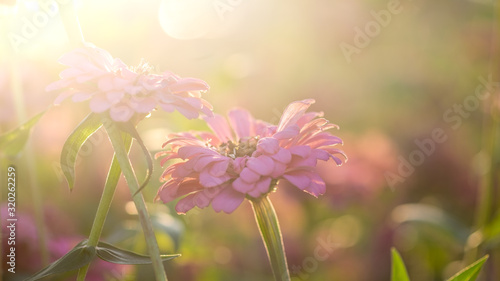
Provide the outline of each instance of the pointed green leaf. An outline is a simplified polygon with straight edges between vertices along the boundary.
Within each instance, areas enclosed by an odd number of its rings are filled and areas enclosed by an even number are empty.
[[[136,139],[142,150],[146,158],[147,162],[148,168],[144,182],[140,185],[139,189],[132,195],[134,196],[138,193],[147,185],[151,178],[153,171],[153,160],[151,154],[145,145],[142,139],[133,124],[129,122],[125,123],[118,123],[121,130],[129,134],[135,139]]]
[[[486,255],[472,264],[462,270],[447,280],[448,281],[472,281],[476,280],[479,273],[486,260],[488,259],[488,255]]]
[[[96,114],[91,113],[83,120],[71,134],[66,141],[63,147],[60,160],[61,164],[61,168],[65,176],[69,186],[71,191],[74,185],[75,173],[75,168],[76,158],[81,148],[87,139],[99,129],[102,125],[100,116]]]
[[[150,257],[142,255],[119,248],[107,243],[103,242],[99,242],[96,248],[97,256],[101,259],[112,263],[121,264],[152,264]],[[170,260],[180,256],[180,254],[175,254],[171,255],[161,255],[162,261]]]
[[[30,119],[19,127],[15,129],[0,136],[0,146],[1,150],[5,155],[10,156],[14,156],[18,154],[22,150],[26,143],[29,138],[30,133],[32,128],[39,120],[45,113],[47,111],[43,111]]]
[[[87,239],[78,244],[70,251],[65,255],[48,266],[33,275],[24,281],[33,281],[41,279],[50,275],[62,273],[75,270],[80,268],[86,265],[92,261],[96,254],[95,248],[87,245]]]
[[[391,281],[408,281],[410,280],[405,266],[403,261],[400,255],[396,249],[392,247],[391,251],[392,255],[392,266],[391,277]]]

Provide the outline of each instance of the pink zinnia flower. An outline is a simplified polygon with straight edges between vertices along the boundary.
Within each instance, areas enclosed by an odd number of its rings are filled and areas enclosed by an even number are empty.
[[[134,114],[147,114],[159,105],[164,110],[170,112],[177,110],[189,119],[197,118],[200,113],[211,116],[212,107],[208,102],[201,98],[201,93],[209,89],[208,83],[194,78],[182,78],[170,72],[165,72],[158,74],[151,74],[152,67],[145,62],[134,68],[126,66],[120,59],[112,57],[108,52],[86,42],[84,47],[76,49],[62,56],[59,62],[70,67],[60,73],[61,80],[55,82],[47,86],[46,91],[63,90],[54,103],[58,104],[70,96],[75,103],[90,100],[89,104],[92,111],[98,113],[109,111],[109,115],[114,121],[125,122],[131,119]]]
[[[220,114],[205,119],[214,133],[188,133],[173,134],[163,147],[170,145],[170,149],[159,153],[155,156],[166,156],[162,161],[162,165],[169,160],[174,159],[186,160],[171,165],[164,172],[161,179],[166,181],[159,191],[157,197],[166,203],[183,196],[176,206],[177,213],[184,213],[196,206],[203,208],[211,204],[214,211],[232,213],[243,201],[246,197],[250,199],[265,196],[272,191],[279,180],[285,180],[302,190],[315,196],[325,193],[325,183],[317,173],[316,166],[318,160],[326,161],[331,158],[339,165],[344,162],[336,156],[345,154],[334,146],[342,143],[341,139],[325,131],[337,127],[321,117],[323,113],[305,112],[315,100],[309,99],[291,103],[285,110],[277,127],[253,118],[250,113],[242,109],[235,109],[229,112],[229,124]]]

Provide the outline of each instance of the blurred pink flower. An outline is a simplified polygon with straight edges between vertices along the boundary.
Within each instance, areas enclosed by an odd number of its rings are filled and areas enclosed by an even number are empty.
[[[355,135],[345,135],[343,138],[349,145],[343,148],[349,156],[349,162],[340,169],[332,169],[336,164],[330,161],[319,164],[317,168],[318,172],[324,180],[326,184],[328,197],[332,204],[337,208],[342,208],[354,203],[365,205],[370,202],[376,203],[377,196],[387,187],[387,182],[385,177],[386,171],[394,171],[397,167],[397,160],[398,152],[395,145],[388,136],[378,131],[369,131],[362,134]]]
[[[173,134],[163,146],[170,145],[170,149],[159,153],[155,156],[167,156],[162,159],[162,166],[167,161],[173,159],[188,160],[173,164],[166,169],[161,178],[166,181],[159,191],[157,197],[165,203],[184,196],[176,206],[177,213],[184,213],[196,206],[203,208],[211,204],[214,211],[232,213],[243,201],[245,197],[256,198],[267,195],[274,187],[278,180],[284,179],[300,189],[315,196],[325,193],[325,184],[316,171],[317,160],[333,159],[339,166],[344,162],[335,155],[345,156],[342,151],[334,147],[342,142],[339,138],[324,131],[337,127],[321,117],[322,113],[305,112],[315,100],[310,99],[291,103],[285,110],[277,127],[253,118],[250,113],[242,109],[231,110],[228,115],[229,123],[220,115],[204,118],[214,133],[188,133]]]
[[[170,112],[177,110],[189,119],[197,118],[200,113],[211,116],[212,107],[208,102],[201,98],[201,94],[209,89],[208,84],[200,79],[190,78],[182,78],[169,71],[158,74],[151,74],[152,67],[148,64],[143,62],[137,67],[129,67],[117,58],[113,58],[108,52],[89,43],[85,43],[85,46],[74,50],[62,56],[59,62],[70,67],[60,73],[61,80],[54,82],[46,87],[46,91],[63,90],[55,101],[56,105],[71,96],[74,102],[79,102],[90,100],[89,105],[92,111],[98,113],[109,111],[109,115],[114,121],[125,122],[131,119],[134,114],[147,114],[159,105],[163,110]]]

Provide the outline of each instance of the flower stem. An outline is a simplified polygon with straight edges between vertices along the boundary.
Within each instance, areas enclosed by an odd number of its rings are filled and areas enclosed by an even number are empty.
[[[90,246],[97,246],[99,239],[101,235],[104,224],[112,202],[118,181],[121,174],[121,171],[116,155],[114,155],[111,164],[107,177],[102,196],[100,200],[99,204],[90,233],[89,238],[87,244]],[[88,264],[79,270],[77,277],[77,281],[84,281],[90,264]],[[125,149],[128,153],[130,149],[132,141],[130,136],[126,136],[124,139],[124,143]]]
[[[145,237],[148,250],[152,263],[155,275],[156,281],[166,281],[167,279],[160,255],[159,248],[148,213],[142,193],[139,193],[132,197],[135,204]],[[124,175],[128,186],[132,195],[136,193],[139,188],[139,185],[131,164],[128,154],[117,126],[106,117],[103,122],[114,149],[117,160]]]
[[[279,225],[278,219],[273,206],[269,198],[267,197],[250,200],[261,235],[262,238],[265,245],[268,256],[272,269],[274,277],[276,281],[289,281],[290,279],[283,242]]]
[[[75,1],[71,0],[71,1],[63,6],[61,4],[61,9],[60,16],[61,14],[61,19],[65,28],[68,39],[70,43],[73,47],[77,47],[81,45],[84,41],[84,37],[81,29],[76,11],[76,8],[74,4]]]

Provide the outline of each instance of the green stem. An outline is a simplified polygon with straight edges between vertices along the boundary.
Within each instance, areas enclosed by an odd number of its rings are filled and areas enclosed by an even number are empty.
[[[132,197],[135,204],[145,237],[148,250],[152,263],[156,279],[156,281],[166,281],[167,279],[166,274],[161,259],[159,249],[157,242],[142,193],[139,193]],[[136,193],[139,188],[139,185],[126,150],[121,137],[119,130],[116,125],[108,119],[104,118],[103,122],[114,149],[117,160],[124,175],[128,186],[132,195]]]
[[[73,0],[63,6],[61,5],[60,13],[61,19],[65,28],[68,39],[70,43],[73,47],[78,47],[82,45],[84,41],[84,37],[81,29],[76,11]]]
[[[116,155],[114,155],[109,170],[103,192],[94,220],[89,237],[88,242],[87,242],[89,246],[97,246],[100,238],[105,221],[111,205],[119,178],[121,174],[121,171]],[[88,264],[79,270],[77,277],[77,281],[84,281],[89,268],[90,264]],[[125,149],[128,153],[130,149],[132,142],[130,136],[124,137]]]
[[[266,248],[266,249],[273,273],[274,277],[276,281],[289,281],[290,279],[283,242],[279,225],[278,219],[270,199],[267,197],[250,200],[261,235]]]

